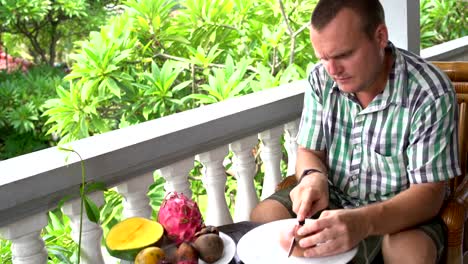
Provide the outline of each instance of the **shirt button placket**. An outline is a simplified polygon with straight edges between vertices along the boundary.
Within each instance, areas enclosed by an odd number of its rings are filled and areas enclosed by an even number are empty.
[[[361,162],[362,151],[361,147],[362,141],[361,137],[362,135],[363,125],[363,121],[362,116],[358,115],[356,118],[353,128],[351,132],[351,142],[353,146],[351,161],[351,172],[350,170],[351,175],[354,175],[359,173],[360,166]]]
[[[352,175],[348,180],[348,186],[349,194],[353,196],[358,195],[358,189],[357,187],[359,184],[358,180],[359,178],[360,169],[362,157],[362,150],[361,146],[362,142],[362,133],[364,120],[364,116],[359,114],[355,117],[355,121],[351,133],[351,140],[353,147],[352,151],[350,175]]]

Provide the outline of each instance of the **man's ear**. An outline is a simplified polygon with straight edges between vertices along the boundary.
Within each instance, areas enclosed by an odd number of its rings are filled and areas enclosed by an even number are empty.
[[[375,38],[381,48],[385,48],[387,46],[388,40],[388,30],[386,26],[387,25],[381,24],[376,28],[375,34]]]

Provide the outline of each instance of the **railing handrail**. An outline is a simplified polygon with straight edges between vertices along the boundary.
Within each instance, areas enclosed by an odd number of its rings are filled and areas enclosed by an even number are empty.
[[[437,61],[439,60],[444,61],[451,60],[449,61],[458,60],[464,60],[462,58],[468,59],[468,55],[464,55],[468,53],[468,35],[463,37],[452,40],[424,49],[420,52],[421,56],[427,60],[433,61]]]
[[[295,82],[244,96],[230,99],[216,104],[209,105],[153,120],[129,127],[112,131],[73,142],[65,146],[76,150],[82,157],[85,163],[87,180],[103,182],[109,187],[149,171],[164,167],[189,156],[203,152],[296,119],[300,117],[303,101],[303,90],[307,80],[301,80]],[[56,146],[0,162],[0,227],[32,214],[46,211],[55,208],[60,199],[69,194],[78,196],[81,179],[81,167],[78,157],[72,153],[61,151]]]

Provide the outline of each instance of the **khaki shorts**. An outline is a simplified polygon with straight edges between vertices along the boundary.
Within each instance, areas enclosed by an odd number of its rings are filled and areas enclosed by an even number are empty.
[[[383,263],[381,252],[381,247],[383,236],[371,236],[360,242],[357,254],[351,263]],[[434,242],[436,246],[438,262],[440,261],[443,255],[444,248],[446,237],[446,227],[441,218],[438,216],[416,227],[421,230],[429,236]],[[296,217],[296,214],[292,210],[292,202],[289,195],[290,191],[296,186],[291,186],[275,193],[266,199],[272,199],[277,201],[287,208],[292,217]],[[339,195],[334,192],[332,188],[329,191],[330,200],[328,209],[338,209],[342,208],[341,203],[338,199]],[[318,213],[310,218],[318,218],[321,212]]]

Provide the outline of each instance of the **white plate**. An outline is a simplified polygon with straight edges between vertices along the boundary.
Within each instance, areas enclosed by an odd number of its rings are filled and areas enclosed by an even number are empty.
[[[237,253],[241,260],[246,264],[280,264],[284,263],[307,264],[345,264],[353,258],[357,252],[357,247],[354,248],[344,253],[326,257],[307,258],[290,256],[288,259],[287,252],[280,246],[279,239],[280,232],[288,226],[294,226],[297,221],[296,219],[285,219],[264,224],[253,229],[243,236],[239,241],[237,247]]]
[[[224,248],[223,255],[219,260],[213,263],[214,264],[227,264],[231,261],[234,256],[236,252],[236,247],[235,243],[232,239],[232,238],[225,234],[221,232],[219,232],[219,234],[222,239],[224,244]],[[207,264],[207,263],[200,259],[199,260],[199,264]]]

